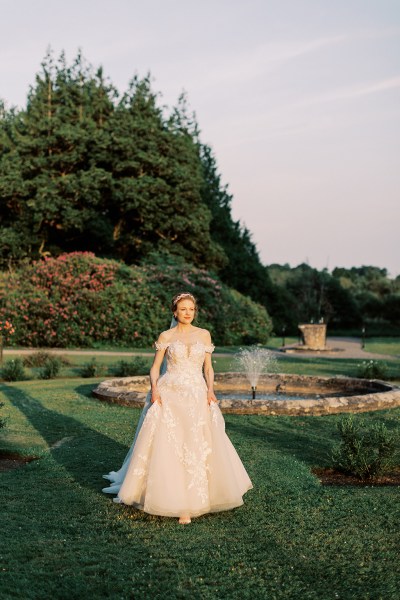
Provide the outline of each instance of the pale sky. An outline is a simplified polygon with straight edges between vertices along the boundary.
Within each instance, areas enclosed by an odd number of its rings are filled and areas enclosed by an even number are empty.
[[[10,105],[25,106],[26,96],[49,44],[57,55],[64,49],[70,62],[79,48],[94,67],[101,66],[121,93],[135,73],[144,76],[149,70],[154,78],[153,89],[162,93],[162,104],[174,105],[182,89],[186,91],[201,128],[203,141],[213,147],[223,179],[233,196],[233,216],[249,227],[264,264],[289,263],[292,267],[307,260],[312,267],[358,266],[369,264],[387,268],[393,277],[400,273],[400,42],[400,0],[79,0],[0,0],[0,96]]]

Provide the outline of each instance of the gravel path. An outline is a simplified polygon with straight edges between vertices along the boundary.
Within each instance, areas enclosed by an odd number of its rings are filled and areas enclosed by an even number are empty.
[[[97,356],[127,356],[125,357],[145,355],[151,356],[153,352],[123,351],[113,351],[93,350],[89,349],[83,350],[74,350],[54,348],[26,348],[22,349],[4,349],[4,357],[15,355],[27,355],[36,352],[45,352],[57,355],[63,355],[67,354],[70,355],[83,356],[87,355],[88,357]]]
[[[360,338],[328,337],[327,342],[328,350],[320,352],[311,352],[303,351],[295,353],[300,356],[317,356],[335,358],[343,358],[364,359],[362,360],[373,359],[398,360],[397,356],[369,352],[362,349]],[[290,350],[291,346],[285,347]]]

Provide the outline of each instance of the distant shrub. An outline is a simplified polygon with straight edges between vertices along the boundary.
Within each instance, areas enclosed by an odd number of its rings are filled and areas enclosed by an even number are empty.
[[[385,379],[388,371],[385,363],[380,362],[373,360],[366,360],[358,365],[358,370],[357,375],[359,378],[372,379]]]
[[[27,367],[34,368],[43,367],[49,359],[53,356],[55,356],[50,353],[45,351],[38,351],[28,355],[24,356],[23,361],[24,366]],[[67,366],[71,364],[71,361],[67,358],[63,356],[59,356],[57,357],[61,364]]]
[[[356,421],[351,414],[339,421],[338,428],[341,440],[332,451],[332,458],[335,468],[347,474],[353,475],[363,480],[376,476],[382,475],[394,467],[399,457],[399,434],[393,431],[389,431],[383,423],[376,423],[367,427],[362,420]]]
[[[88,378],[100,376],[105,373],[105,369],[104,365],[99,365],[94,357],[92,360],[82,366],[79,372],[82,378]]]
[[[50,355],[39,370],[38,375],[40,379],[51,379],[56,378],[60,371],[61,367],[61,361],[58,357]]]
[[[11,382],[14,381],[21,381],[27,379],[22,360],[19,358],[6,361],[1,369],[0,373],[3,380]]]
[[[5,427],[6,425],[6,419],[5,419],[1,417],[0,418],[0,429]],[[0,403],[0,410],[4,405],[4,403]]]
[[[148,362],[144,359],[140,357],[135,357],[130,361],[120,360],[112,370],[114,374],[119,377],[126,377],[140,375],[147,375],[149,371],[149,367]]]

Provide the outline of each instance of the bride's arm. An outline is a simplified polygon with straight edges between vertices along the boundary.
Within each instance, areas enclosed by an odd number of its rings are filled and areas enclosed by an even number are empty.
[[[158,402],[161,406],[161,397],[157,387],[157,383],[159,378],[160,370],[164,354],[165,354],[165,349],[156,351],[152,366],[150,370],[151,395],[151,403]]]
[[[207,386],[207,398],[209,406],[213,402],[218,402],[214,392],[214,370],[212,366],[212,360],[210,352],[206,352],[205,356],[204,365],[204,374]],[[211,337],[209,332],[207,331],[204,341],[207,346],[212,347]]]
[[[204,367],[204,374],[207,385],[207,396],[208,404],[211,404],[211,402],[218,402],[214,392],[214,371],[212,365],[211,354],[207,352],[205,356]]]
[[[167,346],[163,337],[163,334],[161,334],[157,343],[156,344],[156,351],[152,366],[151,365],[149,376],[150,374],[151,392],[151,403],[157,402],[161,405],[162,403],[160,394],[157,387],[157,383],[159,378],[161,366]]]

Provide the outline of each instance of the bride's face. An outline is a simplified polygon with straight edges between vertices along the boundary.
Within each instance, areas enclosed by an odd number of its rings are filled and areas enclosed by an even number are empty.
[[[188,299],[181,299],[178,303],[175,313],[175,317],[178,323],[186,324],[190,324],[193,320],[195,316],[195,306],[192,300]]]

